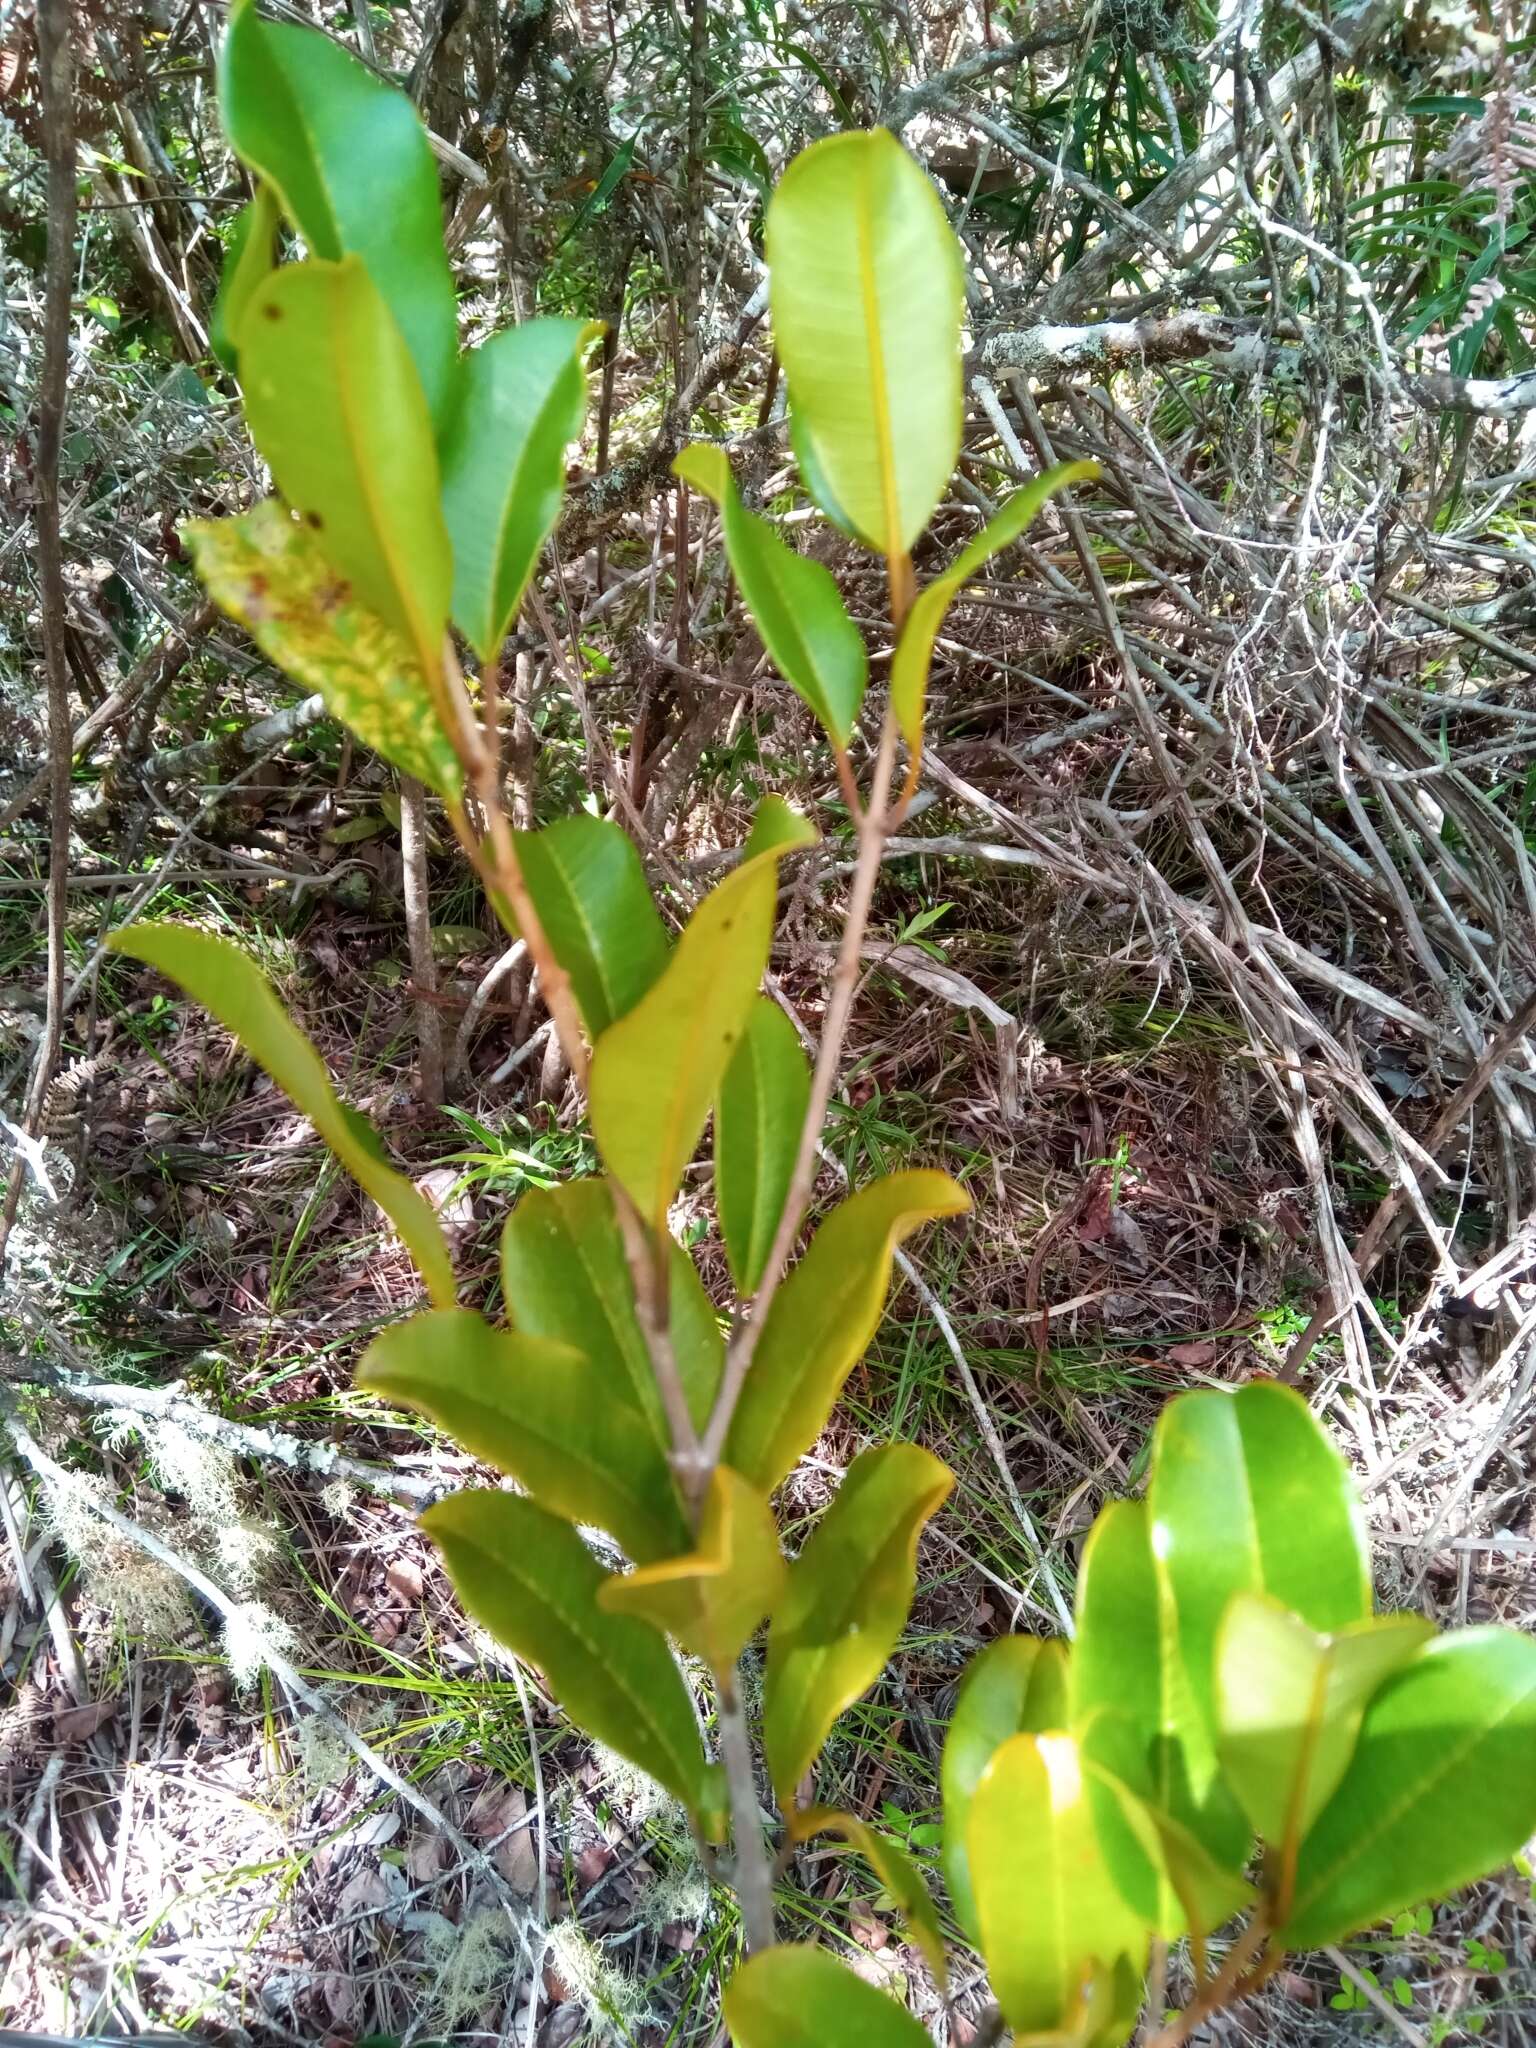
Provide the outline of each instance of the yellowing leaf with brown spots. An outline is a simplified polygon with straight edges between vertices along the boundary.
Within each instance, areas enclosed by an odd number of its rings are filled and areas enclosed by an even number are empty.
[[[462,779],[458,760],[438,717],[418,662],[401,636],[360,603],[305,530],[276,499],[268,499],[238,518],[189,522],[181,529],[203,581],[218,606],[246,627],[262,652],[304,687],[320,694],[333,714],[375,752],[446,796],[456,795]]]

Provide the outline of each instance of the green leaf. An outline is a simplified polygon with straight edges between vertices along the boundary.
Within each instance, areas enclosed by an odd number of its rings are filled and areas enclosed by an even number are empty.
[[[1343,1459],[1296,1391],[1269,1381],[1253,1381],[1234,1393],[1203,1390],[1179,1396],[1164,1409],[1154,1435],[1148,1502],[1152,1551],[1173,1595],[1181,1658],[1196,1711],[1214,1740],[1214,1653],[1216,1634],[1232,1595],[1240,1591],[1266,1592],[1317,1630],[1330,1633],[1371,1614],[1371,1587],[1365,1530],[1355,1487]]]
[[[688,1526],[656,1437],[635,1427],[632,1413],[614,1400],[589,1358],[566,1344],[493,1327],[470,1310],[442,1310],[389,1327],[372,1342],[357,1370],[359,1386],[428,1416],[470,1451],[516,1479],[545,1507],[569,1520],[590,1522],[609,1531],[631,1557],[644,1561],[669,1556],[688,1539]]]
[[[791,549],[768,521],[749,512],[742,503],[723,449],[699,442],[683,450],[673,463],[674,473],[709,497],[721,509],[723,537],[733,574],[771,658],[838,747],[847,747],[867,686],[868,663],[863,638],[849,616],[831,573],[820,563]]]
[[[1508,1862],[1536,1829],[1536,1639],[1506,1628],[1479,1627],[1434,1639],[1386,1683],[1368,1705],[1345,1777],[1300,1848],[1290,1917],[1279,1937],[1290,1947],[1326,1944],[1428,1898],[1444,1896]]]
[[[991,1759],[1002,1744],[1021,1732],[1043,1733],[1066,1723],[1068,1653],[1064,1644],[1015,1635],[995,1639],[971,1661],[960,1687],[944,1745],[941,1780],[944,1819],[943,1858],[945,1877],[957,1921],[971,1942],[978,1940],[978,1926],[965,1840],[975,1788]]]
[[[765,1672],[763,1738],[770,1776],[781,1805],[787,1809],[838,1715],[879,1677],[904,1625],[914,1589],[916,1550],[919,1532],[947,1497],[954,1480],[946,1467],[917,1445],[896,1444],[865,1450],[850,1466],[835,1498],[791,1568],[787,1588],[771,1623]]]
[[[331,38],[307,27],[263,20],[249,0],[232,10],[220,64],[220,103],[226,133],[238,156],[272,188],[313,256],[334,262],[349,254],[361,258],[400,325],[434,420],[442,424],[451,405],[457,345],[456,303],[443,241],[437,177],[425,131],[407,95],[377,78]]]
[[[242,380],[248,424],[282,494],[302,516],[325,553],[369,608],[409,642],[429,679],[440,671],[454,565],[439,502],[439,477],[431,423],[419,378],[390,309],[359,258],[334,263],[311,261],[278,269],[252,293],[240,334]]]
[[[253,199],[237,214],[224,260],[219,290],[210,322],[209,335],[214,354],[227,370],[238,369],[238,331],[252,294],[275,264],[275,241],[280,211],[276,195],[267,183],[259,182]]]
[[[926,1221],[967,1211],[970,1197],[948,1176],[931,1170],[907,1170],[883,1177],[843,1201],[823,1222],[802,1259],[776,1291],[730,1429],[726,1454],[733,1467],[768,1491],[776,1487],[822,1430],[847,1376],[872,1337],[882,1314],[895,1247]]]
[[[891,557],[904,556],[935,510],[958,459],[962,420],[960,333],[964,286],[959,247],[931,181],[888,131],[880,129],[828,137],[799,154],[784,173],[767,211],[766,238],[774,332],[802,439],[810,446],[825,487],[865,544]]]
[[[312,537],[276,499],[267,499],[237,518],[187,522],[180,530],[213,601],[245,627],[260,650],[302,686],[323,696],[328,709],[371,750],[448,798],[458,796],[463,773],[414,653],[395,631],[357,601]]]
[[[470,1616],[516,1654],[539,1667],[553,1695],[585,1732],[635,1763],[696,1814],[713,1814],[719,1801],[703,1754],[693,1703],[663,1638],[645,1622],[605,1612],[597,1596],[608,1575],[571,1525],[521,1496],[473,1489],[440,1502],[421,1517],[421,1524],[440,1549],[460,1599]]]
[[[1222,1868],[1241,1870],[1251,1843],[1251,1831],[1220,1773],[1213,1729],[1200,1709],[1184,1664],[1172,1591],[1154,1556],[1148,1507],[1143,1501],[1119,1501],[1104,1507],[1094,1524],[1080,1566],[1076,1611],[1078,1630],[1071,1667],[1071,1730],[1085,1743],[1097,1717],[1109,1713],[1124,1719],[1132,1733],[1118,1735],[1111,1765],[1130,1793],[1188,1832]],[[1145,1910],[1149,1880],[1160,1886],[1149,1918],[1169,1936],[1181,1928],[1185,1910],[1171,1872],[1157,1865],[1149,1872],[1138,1836],[1127,1840],[1122,1801],[1096,1782],[1089,1787],[1115,1874],[1129,1897]]]
[[[538,318],[494,336],[462,359],[459,401],[441,443],[443,508],[454,556],[452,615],[484,664],[496,660],[544,544],[557,519],[564,492],[566,448],[580,434],[587,397],[581,357],[599,327],[576,319]]]
[[[757,1954],[735,1973],[724,1994],[724,2015],[736,2048],[931,2048],[929,2036],[918,2020],[888,1994],[864,1980],[824,1949],[782,1943]]]
[[[668,1557],[607,1581],[598,1598],[607,1611],[634,1615],[671,1634],[684,1649],[703,1659],[715,1673],[728,1673],[753,1633],[778,1599],[786,1575],[776,1527],[767,1499],[724,1465],[715,1466],[706,1498],[696,1546],[683,1555]]]
[[[1232,1599],[1217,1636],[1215,1672],[1219,1754],[1228,1780],[1263,1841],[1291,1855],[1344,1777],[1367,1705],[1380,1686],[1436,1632],[1420,1615],[1400,1614],[1354,1623],[1332,1636],[1319,1635],[1276,1602],[1260,1594],[1240,1593]]]
[[[927,684],[934,643],[950,607],[960,590],[983,566],[1024,531],[1055,492],[1100,473],[1095,461],[1056,464],[1016,492],[966,547],[948,571],[920,591],[906,619],[892,659],[890,697],[892,713],[912,754],[921,751]]]
[[[739,1294],[752,1296],[761,1280],[789,1189],[809,1101],[812,1075],[793,1023],[770,997],[755,998],[741,1041],[726,1070],[715,1109],[714,1142],[716,1202],[730,1270]]]
[[[340,1102],[319,1054],[289,1017],[274,988],[249,956],[231,943],[186,925],[144,922],[110,935],[109,949],[142,961],[172,979],[221,1023],[309,1121],[354,1179],[388,1216],[411,1255],[435,1304],[447,1308],[454,1304],[456,1288],[447,1243],[433,1210],[407,1178],[389,1165],[377,1132],[364,1116]]]
[[[633,842],[618,825],[578,811],[538,831],[515,833],[519,862],[541,924],[558,961],[570,977],[585,1027],[594,1040],[638,1002],[664,972],[670,952],[668,934],[646,883],[643,866]]]
[[[588,1091],[591,1124],[605,1162],[653,1230],[664,1232],[668,1209],[695,1149],[727,1066],[743,1035],[768,957],[776,906],[778,863],[789,850],[814,842],[813,828],[775,797],[762,801],[740,865],[697,906],[681,934],[663,974],[633,1008],[602,1035],[594,1050]]]
[[[1021,2034],[1058,2033],[1087,2042],[1123,2039],[1134,2023],[1137,2000],[1125,1998],[1124,1982],[1142,1977],[1149,1944],[1148,1926],[1123,1903],[1099,1850],[1079,1753],[1072,1737],[1060,1732],[1024,1732],[1010,1738],[994,1755],[974,1789],[966,1843],[984,1954],[995,1996],[1011,2027]]]
[[[905,1921],[912,1939],[921,1951],[941,1991],[947,1987],[948,1975],[946,1950],[937,1911],[918,1863],[897,1840],[874,1829],[852,1814],[826,1807],[813,1807],[796,1816],[795,1839],[803,1842],[822,1832],[838,1833],[866,1860]]]
[[[501,1268],[509,1321],[525,1333],[562,1342],[585,1353],[597,1373],[604,1397],[647,1419],[659,1445],[670,1441],[643,1334],[636,1318],[632,1281],[608,1183],[595,1177],[523,1194],[507,1221],[501,1243]],[[670,1251],[669,1301],[673,1347],[691,1415],[701,1427],[711,1410],[721,1374],[724,1347],[715,1313],[688,1253],[673,1241]]]

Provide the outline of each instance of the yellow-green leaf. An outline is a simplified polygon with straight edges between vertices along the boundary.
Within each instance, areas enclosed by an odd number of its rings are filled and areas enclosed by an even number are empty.
[[[995,1996],[1010,2025],[1020,2034],[1060,2033],[1086,2042],[1123,2039],[1136,2018],[1134,2002],[1127,2016],[1116,1992],[1117,1973],[1139,1981],[1149,1949],[1149,1928],[1121,1899],[1099,1849],[1077,1746],[1069,1735],[1057,1731],[1014,1735],[995,1753],[975,1788],[967,1833],[967,1850],[983,1951]]]
[[[814,842],[813,829],[778,799],[769,796],[760,807],[740,866],[705,897],[691,915],[661,976],[628,1014],[609,1027],[594,1048],[589,1087],[590,1120],[605,1163],[653,1229],[664,1232],[668,1210],[699,1139],[728,1064],[743,1035],[768,956],[776,904],[778,864],[787,851]]]
[[[260,180],[253,199],[242,208],[234,224],[222,269],[219,289],[209,326],[210,343],[221,364],[233,371],[238,369],[238,331],[251,295],[272,269],[276,260],[275,241],[281,208],[271,185]]]
[[[768,521],[747,511],[740,498],[723,448],[698,442],[683,450],[672,465],[675,473],[705,494],[720,508],[726,550],[736,581],[772,660],[837,745],[846,747],[865,694],[868,664],[863,638],[848,614],[833,577],[824,565],[791,549]]]
[[[251,0],[233,6],[219,68],[220,103],[226,132],[238,156],[274,190],[312,255],[332,262],[353,253],[363,260],[400,324],[435,419],[445,420],[452,400],[457,340],[456,302],[443,239],[437,176],[425,130],[407,94],[374,75],[339,43],[312,27],[261,19]]]
[[[616,824],[579,811],[538,830],[514,834],[522,872],[545,935],[570,979],[587,1031],[594,1040],[635,1005],[666,969],[670,948],[666,930],[647,885],[640,857],[628,835]]]
[[[1233,1597],[1217,1635],[1215,1672],[1218,1746],[1225,1774],[1262,1840],[1290,1856],[1334,1793],[1347,1770],[1367,1705],[1382,1684],[1436,1633],[1432,1624],[1418,1615],[1396,1614],[1354,1623],[1332,1635],[1320,1635],[1272,1599],[1254,1592]]]
[[[945,1174],[919,1168],[885,1176],[846,1199],[822,1223],[804,1257],[776,1292],[730,1430],[726,1454],[734,1468],[768,1491],[776,1487],[823,1428],[846,1378],[873,1335],[882,1311],[895,1247],[924,1222],[969,1209],[969,1196]]]
[[[509,1319],[518,1330],[570,1344],[590,1357],[605,1399],[616,1402],[645,1419],[660,1444],[670,1443],[666,1422],[634,1305],[633,1286],[608,1182],[594,1177],[524,1194],[508,1219],[501,1242],[501,1269]],[[673,1350],[693,1421],[702,1427],[714,1402],[723,1364],[723,1343],[715,1313],[688,1252],[674,1241],[670,1247],[669,1311]]]
[[[588,1357],[564,1343],[492,1327],[473,1311],[441,1310],[391,1326],[374,1339],[357,1370],[359,1386],[424,1414],[453,1435],[466,1449],[515,1478],[544,1506],[559,1515],[606,1529],[632,1557],[642,1562],[670,1556],[689,1534],[667,1463],[654,1435],[636,1427],[632,1413],[615,1401]]]
[[[724,2013],[735,2048],[931,2048],[930,2037],[920,2023],[890,1995],[867,1982],[825,1950],[804,1945],[781,1944],[758,1953],[733,1975],[724,1995]]]
[[[434,1302],[445,1309],[454,1303],[455,1283],[447,1244],[435,1213],[409,1180],[389,1165],[379,1137],[365,1116],[340,1102],[319,1054],[290,1018],[274,988],[252,959],[232,943],[191,927],[172,923],[141,923],[111,935],[110,949],[141,961],[170,977],[223,1025],[311,1123],[350,1174],[389,1217],[412,1256]]]
[[[268,498],[240,517],[187,523],[180,529],[213,601],[244,626],[263,653],[302,686],[321,695],[331,713],[373,751],[447,797],[458,795],[463,773],[413,651],[397,633],[358,601],[311,535],[278,501]]]
[[[796,1841],[807,1841],[822,1832],[837,1833],[866,1860],[906,1922],[910,1936],[921,1951],[941,1991],[948,1985],[947,1956],[938,1914],[924,1877],[915,1859],[902,1844],[849,1813],[828,1807],[813,1807],[797,1815],[794,1830]]]
[[[322,550],[370,609],[408,641],[427,677],[439,674],[453,572],[430,415],[414,363],[388,304],[358,257],[332,263],[313,260],[277,270],[255,288],[239,334],[245,409],[251,432],[285,499],[299,512]]]
[[[945,1877],[957,1921],[971,1942],[978,1938],[974,1895],[969,1873],[966,1839],[974,1788],[1001,1744],[1022,1732],[1044,1732],[1064,1725],[1067,1709],[1067,1653],[1065,1644],[1015,1635],[997,1639],[972,1659],[959,1690],[944,1745],[941,1778],[943,1806],[943,1858]]]
[[[580,357],[599,327],[576,319],[538,318],[494,336],[461,360],[459,399],[442,439],[443,507],[454,556],[453,617],[484,663],[496,660],[544,544],[557,519],[564,492],[566,448],[580,434],[587,396]]]
[[[765,1670],[763,1736],[770,1776],[781,1805],[788,1807],[838,1715],[872,1684],[884,1667],[904,1625],[914,1589],[918,1536],[952,1489],[953,1476],[945,1466],[915,1444],[894,1444],[866,1450],[850,1465],[836,1497],[791,1568],[788,1585],[771,1624]]]
[[[1098,475],[1098,463],[1082,461],[1056,465],[1016,491],[961,553],[948,571],[920,591],[904,623],[893,655],[890,684],[890,707],[907,745],[914,755],[921,750],[928,677],[934,643],[950,607],[962,588],[999,551],[1020,536],[1055,492]]]
[[[512,1651],[540,1668],[554,1696],[584,1731],[635,1763],[697,1814],[714,1815],[719,1795],[702,1750],[693,1703],[663,1638],[646,1623],[604,1611],[596,1596],[608,1575],[572,1526],[522,1496],[473,1489],[440,1502],[421,1517],[421,1524],[439,1547],[461,1601],[472,1618]]]
[[[932,182],[887,130],[830,136],[797,155],[782,177],[767,210],[766,239],[774,332],[801,438],[810,446],[828,492],[865,544],[891,557],[904,556],[929,520],[947,485],[959,452],[962,421],[960,338],[964,283],[959,247]]]
[[[793,1023],[773,999],[761,995],[755,999],[740,1043],[724,1073],[714,1119],[715,1196],[730,1271],[740,1295],[751,1296],[761,1280],[790,1186],[810,1097],[811,1071]]]
[[[666,1557],[606,1582],[599,1595],[601,1603],[609,1612],[634,1615],[671,1634],[683,1648],[702,1658],[717,1673],[728,1672],[781,1591],[786,1570],[768,1500],[724,1465],[714,1467],[695,1546],[683,1555]]]

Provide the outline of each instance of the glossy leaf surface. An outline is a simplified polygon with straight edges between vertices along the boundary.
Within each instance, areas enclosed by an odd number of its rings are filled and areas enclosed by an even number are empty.
[[[1300,1848],[1290,1917],[1281,1937],[1292,1947],[1332,1942],[1425,1899],[1442,1896],[1506,1863],[1536,1829],[1536,1640],[1507,1628],[1479,1627],[1435,1639],[1386,1682],[1367,1707],[1346,1774]]]
[[[302,686],[323,696],[328,709],[373,751],[443,795],[456,796],[463,780],[459,760],[439,719],[418,660],[406,640],[358,601],[313,538],[276,499],[267,499],[237,518],[187,522],[181,530],[205,587],[220,608],[243,625],[262,652]]]
[[[399,322],[433,417],[443,423],[452,400],[457,338],[456,302],[443,242],[437,175],[424,128],[407,95],[375,76],[337,42],[310,27],[261,19],[250,0],[233,8],[220,62],[219,91],[225,130],[238,156],[272,188],[314,257],[334,262],[351,253],[362,259]]]
[[[739,1294],[750,1297],[759,1286],[789,1188],[810,1096],[811,1071],[792,1021],[772,998],[758,996],[749,1012],[743,1036],[725,1072],[715,1110],[714,1141],[716,1202],[730,1270]]]
[[[1066,1725],[1068,1656],[1064,1644],[1014,1634],[994,1640],[971,1661],[960,1688],[944,1743],[941,1778],[944,1822],[943,1855],[945,1878],[958,1922],[970,1941],[978,1938],[974,1894],[970,1878],[966,1839],[974,1789],[998,1748],[1021,1732],[1043,1733]]]
[[[914,754],[921,749],[928,676],[934,643],[950,607],[966,583],[995,555],[1020,536],[1055,492],[1098,474],[1098,464],[1088,461],[1055,465],[1015,493],[958,556],[950,569],[919,592],[904,623],[891,663],[891,709],[908,747]]]
[[[607,1581],[599,1597],[608,1612],[632,1614],[664,1630],[718,1673],[727,1672],[780,1595],[786,1571],[772,1514],[764,1496],[723,1465],[714,1468],[695,1547]]]
[[[358,1384],[384,1398],[425,1414],[474,1454],[518,1480],[543,1506],[570,1520],[591,1523],[608,1531],[634,1559],[644,1561],[669,1556],[688,1540],[688,1528],[660,1445],[612,1395],[587,1357],[563,1343],[493,1327],[473,1311],[443,1310],[389,1327],[373,1341],[358,1368]]]
[[[806,1842],[823,1831],[838,1834],[865,1859],[905,1921],[911,1938],[921,1951],[941,1989],[947,1982],[947,1956],[939,1917],[919,1863],[901,1843],[849,1813],[820,1806],[805,1811],[796,1818],[795,1839]]]
[[[875,1682],[904,1626],[914,1589],[916,1549],[921,1528],[945,1500],[954,1481],[948,1469],[917,1445],[895,1444],[863,1451],[849,1468],[835,1498],[791,1568],[788,1585],[771,1623],[765,1672],[763,1734],[770,1775],[781,1805],[788,1807],[838,1715]]]
[[[564,492],[567,446],[580,434],[587,396],[580,357],[597,328],[575,319],[538,318],[494,336],[461,360],[459,399],[441,441],[443,509],[454,552],[453,618],[484,664],[496,660],[541,551],[557,519]]]
[[[930,2048],[929,2036],[920,2023],[890,1995],[864,1980],[825,1949],[796,1944],[780,1944],[753,1957],[732,1976],[724,1996],[724,2015],[736,2048]]]
[[[878,129],[831,136],[804,151],[786,168],[768,208],[766,231],[773,326],[801,438],[811,446],[826,489],[867,545],[889,556],[903,556],[927,524],[947,485],[959,452],[962,416],[960,343],[964,283],[958,245],[932,183],[890,133]]]
[[[662,1637],[646,1623],[604,1611],[597,1594],[608,1575],[571,1525],[523,1496],[472,1489],[440,1502],[421,1517],[422,1525],[438,1546],[463,1605],[472,1617],[515,1654],[538,1666],[559,1703],[585,1731],[635,1763],[695,1812],[716,1805],[689,1693]]]
[[[776,904],[779,861],[788,850],[814,842],[813,829],[778,799],[769,796],[760,807],[740,866],[698,904],[677,942],[665,971],[629,1013],[607,1029],[594,1049],[589,1090],[591,1123],[606,1164],[653,1229],[664,1230],[669,1206],[696,1147],[728,1064],[743,1036],[767,960]]]
[[[647,885],[640,857],[630,838],[617,824],[577,811],[540,830],[514,834],[521,867],[540,922],[561,966],[569,974],[585,1028],[593,1040],[633,1007],[665,970],[670,949],[666,930]]]
[[[1271,1845],[1293,1848],[1305,1835],[1344,1777],[1368,1702],[1383,1683],[1436,1634],[1431,1623],[1411,1613],[1374,1618],[1321,1637],[1277,1603],[1257,1594],[1238,1594],[1230,1604],[1217,1638],[1216,1687],[1219,1750],[1224,1772],[1259,1835]]]
[[[723,449],[701,442],[684,450],[673,463],[673,471],[720,507],[726,552],[736,581],[772,661],[837,745],[847,746],[867,685],[868,660],[863,638],[849,616],[832,575],[824,565],[790,548],[769,521],[748,511],[742,503]]]
[[[500,1265],[509,1319],[517,1330],[566,1343],[589,1356],[605,1398],[646,1419],[658,1443],[670,1442],[643,1335],[636,1318],[632,1282],[608,1183],[596,1177],[522,1195],[503,1230]],[[687,1251],[673,1242],[670,1253],[669,1303],[674,1350],[691,1414],[701,1426],[712,1405],[722,1369],[723,1343],[714,1311]]]
[[[388,305],[358,258],[332,264],[313,261],[282,267],[253,292],[241,328],[241,369],[247,420],[281,492],[310,528],[319,546],[367,606],[409,642],[426,674],[438,673],[453,572],[449,541],[439,502],[439,478],[430,417],[410,354]]]
[[[969,1209],[969,1198],[949,1176],[929,1170],[909,1170],[873,1182],[844,1201],[822,1223],[803,1258],[777,1290],[729,1432],[727,1455],[733,1467],[767,1490],[776,1487],[823,1428],[847,1376],[873,1335],[883,1308],[895,1246],[924,1222]]]
[[[274,988],[253,960],[238,947],[211,934],[180,924],[147,922],[114,933],[106,943],[112,951],[143,961],[178,983],[190,997],[217,1018],[313,1126],[347,1170],[390,1219],[415,1262],[435,1304],[452,1307],[456,1289],[448,1247],[434,1211],[409,1180],[389,1165],[380,1138],[366,1117],[339,1101],[321,1057],[289,1016]]]
[[[981,1939],[994,1993],[1010,2025],[1020,2033],[1074,2031],[1096,2040],[1108,2037],[1098,2018],[1112,2018],[1114,1966],[1127,1957],[1136,1976],[1145,1965],[1149,1928],[1123,1902],[1100,1853],[1077,1747],[1070,1736],[1058,1732],[1016,1734],[995,1753],[974,1790],[966,1842]]]

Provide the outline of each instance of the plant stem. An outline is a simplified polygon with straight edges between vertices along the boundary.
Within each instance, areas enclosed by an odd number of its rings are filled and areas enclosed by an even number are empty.
[[[709,1466],[718,1461],[770,1307],[786,1269],[814,1184],[818,1144],[839,1067],[847,1024],[861,973],[863,940],[888,830],[888,801],[897,740],[895,724],[888,709],[880,737],[867,808],[859,820],[857,854],[841,942],[792,1178],[750,1319],[739,1321],[730,1343],[719,1393],[703,1436],[702,1455]]]
[[[1179,2048],[1209,2016],[1249,1994],[1269,1973],[1261,1961],[1257,1970],[1249,1970],[1268,1940],[1269,1931],[1266,1913],[1261,1910],[1232,1944],[1215,1976],[1209,1979],[1177,2017],[1153,2036],[1146,2048]]]
[[[735,1862],[733,1880],[742,1911],[745,1943],[750,1954],[772,1946],[776,1940],[773,1906],[773,1872],[767,1853],[757,1793],[750,1735],[733,1672],[716,1672],[719,1741],[730,1801]]]
[[[415,1011],[418,1046],[420,1094],[424,1105],[431,1110],[440,1107],[444,1097],[444,1067],[441,1016],[433,999],[437,991],[437,973],[432,941],[426,838],[425,788],[417,778],[402,775],[399,782],[404,905],[412,978],[416,990]]]

